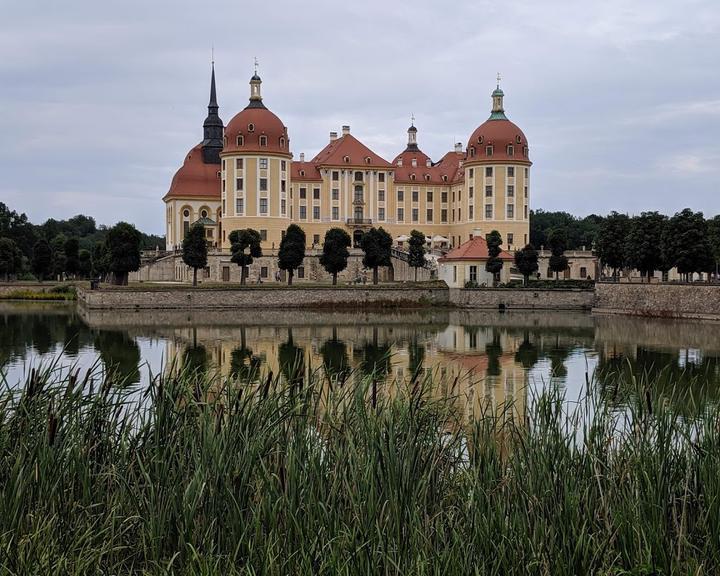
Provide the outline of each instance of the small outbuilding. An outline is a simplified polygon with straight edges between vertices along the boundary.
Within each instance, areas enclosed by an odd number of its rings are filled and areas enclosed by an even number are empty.
[[[438,259],[438,279],[445,281],[450,288],[463,288],[468,283],[480,286],[493,286],[493,277],[485,268],[489,255],[487,241],[480,235],[474,235],[473,238],[447,253],[446,255]],[[500,274],[500,282],[504,283],[509,281],[511,276],[511,267],[514,262],[514,256],[510,253],[503,250],[498,257],[504,262]]]

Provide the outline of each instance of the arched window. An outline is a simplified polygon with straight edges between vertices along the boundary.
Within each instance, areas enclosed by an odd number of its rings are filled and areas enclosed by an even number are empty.
[[[201,217],[203,218],[207,218],[208,214],[207,210],[203,209],[202,211],[201,209]]]
[[[255,128],[254,124],[253,123],[249,123],[251,124],[248,124],[248,131],[250,132],[254,132]]]
[[[519,144],[522,142],[521,136],[520,135],[516,135],[516,143]]]
[[[414,181],[416,179],[416,175],[414,173],[410,175],[410,179]]]
[[[442,178],[443,182],[447,182],[448,179],[447,175],[443,175]]]
[[[285,146],[285,139],[284,137],[280,137],[279,142],[281,148],[284,148]]]
[[[345,156],[344,155],[343,160],[345,163],[349,163],[350,161],[349,156]]]
[[[183,217],[185,218],[189,218],[190,214],[189,208],[188,210],[187,208],[183,210]]]
[[[479,144],[483,144],[484,140],[484,138],[482,135],[478,137],[478,142]]]
[[[259,144],[264,147],[267,146],[267,136],[263,135],[262,134],[259,138]]]
[[[237,146],[243,146],[244,144],[244,138],[242,135],[238,135],[237,138]]]
[[[304,170],[300,170],[300,173],[299,173],[301,177],[304,177],[305,176],[305,172]]]
[[[365,163],[367,164],[371,164],[371,156],[370,158],[369,156],[365,158]]]
[[[474,147],[470,147],[469,152],[470,152],[470,156],[473,157],[475,156],[475,149]]]
[[[430,177],[431,178],[429,174],[426,174],[425,176],[425,180],[428,181],[430,181]]]

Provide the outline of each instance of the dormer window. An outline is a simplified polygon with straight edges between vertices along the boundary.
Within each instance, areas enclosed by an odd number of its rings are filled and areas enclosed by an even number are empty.
[[[426,167],[431,167],[431,163],[432,164],[430,159],[427,159],[426,162]]]
[[[430,174],[426,174],[425,176],[425,180],[428,181],[430,181],[431,177]]]
[[[520,135],[517,135],[516,138],[516,142],[517,144],[521,144],[522,140]]]
[[[300,170],[300,172],[299,173],[301,177],[304,177],[305,176],[305,172],[304,170]]]
[[[398,167],[402,167],[403,166],[403,162],[402,159],[398,159],[397,164]]]
[[[482,135],[478,137],[478,140],[477,138],[479,144],[483,144],[484,140],[484,138]]]
[[[236,142],[237,146],[243,146],[244,144],[244,136],[238,134]]]
[[[528,157],[528,148],[526,145],[523,149],[523,155],[526,157]]]
[[[259,144],[264,147],[267,146],[267,136],[263,135],[259,137]]]
[[[344,156],[343,158],[343,162],[345,163],[349,163],[350,161],[350,160],[349,156]]]
[[[509,156],[513,156],[514,154],[514,148],[512,145],[508,145],[507,148],[507,155]]]
[[[491,145],[487,146],[486,147],[486,155],[490,157],[491,156],[493,155],[493,146]]]
[[[474,147],[470,147],[469,151],[469,155],[472,157],[476,156],[475,155],[475,149]]]
[[[285,139],[284,137],[280,137],[279,142],[281,148],[284,148],[285,146]]]
[[[414,173],[410,175],[410,179],[414,181],[416,179],[416,175]]]
[[[251,124],[248,124],[248,132],[254,132],[255,128],[255,127],[253,123],[249,123]]]
[[[365,158],[365,163],[367,164],[371,164],[371,159],[369,156]]]
[[[442,178],[443,182],[447,182],[448,179],[447,175],[443,175]]]
[[[413,167],[417,167],[417,159],[415,158],[414,157],[411,161],[412,168]]]

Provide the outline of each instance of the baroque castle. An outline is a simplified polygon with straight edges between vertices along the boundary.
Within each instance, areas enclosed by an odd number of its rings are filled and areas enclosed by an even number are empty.
[[[205,225],[208,242],[220,251],[229,252],[229,233],[235,229],[254,228],[260,232],[265,250],[277,247],[288,224],[296,223],[304,229],[309,245],[319,246],[328,228],[344,227],[356,242],[372,226],[382,226],[396,239],[406,236],[415,228],[446,247],[458,246],[477,234],[498,230],[508,251],[528,243],[530,162],[528,141],[521,129],[506,117],[500,85],[492,93],[492,108],[489,118],[472,131],[466,144],[459,143],[436,162],[421,150],[414,121],[407,131],[407,147],[389,162],[353,136],[348,125],[339,133],[331,131],[327,145],[311,159],[292,157],[288,127],[263,102],[261,78],[255,73],[250,80],[250,103],[225,125],[219,115],[213,64],[207,117],[204,123],[204,140],[189,151],[165,195],[167,249],[179,249],[189,227],[198,220]]]

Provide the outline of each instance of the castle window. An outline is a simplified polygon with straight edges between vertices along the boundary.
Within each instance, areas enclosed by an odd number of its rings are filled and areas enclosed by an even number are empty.
[[[507,148],[507,155],[509,156],[513,156],[514,154],[514,148],[512,145],[508,145]]]
[[[337,171],[333,171],[332,174],[332,180],[335,181],[339,181],[339,172]]]
[[[260,178],[259,181],[259,190],[262,191],[267,191],[268,187],[268,179],[266,178]]]
[[[507,188],[507,194],[508,198],[514,197],[514,186],[512,185],[508,185]]]
[[[384,183],[385,181],[385,174],[384,172],[380,172],[378,175],[378,181]]]
[[[433,192],[432,190],[428,190],[426,194],[427,194],[427,202],[431,203],[432,201],[433,203]]]
[[[238,135],[236,140],[237,146],[243,146],[244,144],[244,138],[242,135]]]
[[[441,194],[441,202],[443,203],[447,203],[448,199],[448,193],[447,191],[443,191]]]
[[[469,152],[470,152],[470,156],[473,157],[475,156],[475,149],[474,147],[470,147]]]
[[[314,188],[313,191],[313,199],[316,200],[320,200],[320,188]]]
[[[371,164],[371,159],[369,156],[365,158],[366,165],[367,164]]]
[[[484,138],[482,135],[478,137],[478,143],[481,144],[484,142]]]
[[[304,177],[305,176],[305,172],[304,170],[300,170],[300,172],[299,173],[301,177]]]
[[[259,142],[260,146],[267,146],[267,136],[262,135],[261,137],[260,135]]]
[[[223,137],[223,146],[226,147],[227,147],[227,137]]]
[[[425,180],[428,181],[430,181],[430,175],[428,174],[425,175]]]
[[[350,160],[349,156],[345,156],[344,155],[343,160],[345,163],[349,163],[350,161]]]
[[[489,166],[485,168],[485,176],[491,178],[493,175],[493,168],[490,166]]]
[[[356,171],[354,177],[354,181],[361,182],[363,181],[363,172],[359,171]]]
[[[493,187],[490,185],[489,185],[485,187],[485,196],[488,197],[492,197],[493,191]]]
[[[415,158],[414,157],[411,161],[412,168],[413,167],[417,167],[417,159]]]
[[[339,189],[337,188],[332,188],[332,200],[334,201],[338,201],[339,199]]]
[[[474,169],[472,168],[470,168],[468,172],[470,174],[468,174],[470,179],[474,178]]]
[[[284,137],[280,137],[279,142],[281,148],[284,148],[285,146],[285,139]]]
[[[190,215],[190,211],[187,209],[186,208],[183,212],[183,216],[186,218],[188,218]]]
[[[448,213],[447,209],[442,209],[441,212],[441,222],[446,223],[447,223],[448,217]]]
[[[235,164],[236,170],[242,170],[244,167],[244,162],[242,158],[237,158]]]
[[[448,179],[447,175],[443,175],[442,178],[443,182],[447,182]]]
[[[244,184],[244,179],[242,178],[236,178],[236,190],[240,191],[243,190]]]
[[[308,190],[304,187],[300,187],[299,190],[299,198],[302,199],[306,199],[307,191]]]
[[[528,148],[526,145],[523,149],[523,155],[526,157],[528,157]]]
[[[287,161],[283,160],[281,162],[281,171],[285,172],[286,170],[286,162]]]
[[[486,155],[488,156],[492,156],[493,154],[493,146],[491,145],[487,146],[486,147]]]
[[[419,194],[417,190],[413,190],[412,193],[412,201],[413,203],[417,203],[419,200]]]
[[[519,135],[517,135],[516,138],[516,143],[519,144],[522,142],[521,136]]]
[[[385,190],[381,189],[379,190],[378,191],[378,201],[380,202],[384,202],[385,200]]]
[[[248,131],[250,132],[254,132],[255,128],[254,124],[250,123],[249,125],[248,123]]]
[[[410,179],[414,181],[416,179],[416,175],[415,174],[411,174],[410,177]]]
[[[509,166],[508,168],[507,166],[507,176],[510,178],[514,178],[515,175],[514,168],[513,166]]]
[[[259,213],[262,215],[266,215],[268,211],[268,199],[266,198],[260,198],[259,207]]]
[[[398,167],[402,167],[403,165],[402,159],[398,159],[397,164]]]
[[[507,210],[507,218],[510,219],[514,219],[514,205],[510,204],[506,206]]]
[[[240,197],[236,199],[236,215],[243,215],[244,211],[244,198]]]
[[[266,158],[260,158],[259,161],[259,168],[262,169],[267,169],[268,167],[268,159]]]
[[[509,246],[515,245],[514,244],[514,234],[512,233],[508,233],[507,236],[507,242]]]
[[[260,232],[261,241],[267,241],[267,231],[266,229],[262,229],[258,232]]]
[[[404,191],[401,189],[397,191],[397,198],[398,202],[403,202],[404,200]]]

